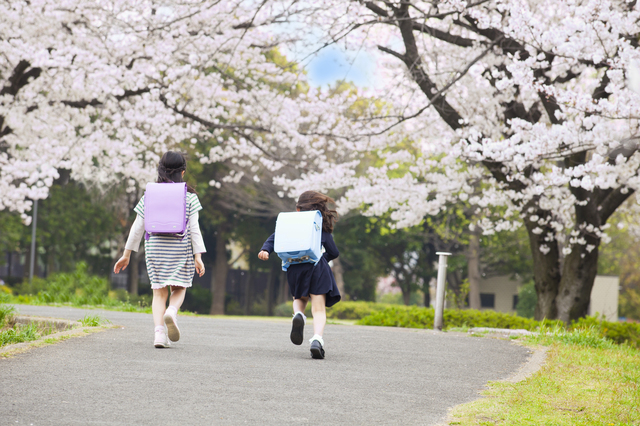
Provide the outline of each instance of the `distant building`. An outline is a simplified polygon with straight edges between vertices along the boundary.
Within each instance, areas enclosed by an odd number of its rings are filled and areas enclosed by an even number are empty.
[[[486,310],[490,309],[501,312],[511,313],[515,313],[518,300],[518,292],[522,284],[519,280],[514,280],[509,276],[496,276],[485,279],[481,279],[480,288],[481,309]],[[597,275],[594,284],[591,294],[591,299],[588,311],[588,315],[602,315],[609,321],[618,321],[618,308],[619,278],[615,276],[603,276]]]

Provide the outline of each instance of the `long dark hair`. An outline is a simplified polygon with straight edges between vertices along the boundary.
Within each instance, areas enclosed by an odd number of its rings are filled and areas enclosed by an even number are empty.
[[[157,183],[170,183],[172,182],[177,183],[184,182],[182,172],[186,171],[187,165],[186,158],[182,153],[170,151],[167,151],[162,157],[158,166],[158,174]],[[196,193],[195,189],[187,184],[187,190],[192,193]]]
[[[323,231],[329,233],[333,232],[334,223],[338,221],[338,214],[336,210],[332,210],[327,207],[327,203],[335,204],[335,201],[331,198],[325,195],[315,191],[306,191],[299,196],[296,206],[301,211],[309,211],[318,210],[321,212],[323,219]]]

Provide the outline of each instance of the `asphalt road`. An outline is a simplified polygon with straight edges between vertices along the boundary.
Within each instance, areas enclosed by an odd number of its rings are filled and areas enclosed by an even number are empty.
[[[421,330],[340,325],[328,325],[325,331],[326,359],[311,360],[307,339],[312,335],[311,322],[306,323],[304,345],[295,347],[289,340],[290,322],[247,319],[232,319],[178,316],[183,338],[167,350],[153,347],[153,324],[151,315],[146,314],[31,306],[18,306],[18,313],[77,320],[87,313],[101,315],[119,327],[31,350],[0,361],[0,425],[297,425],[312,424],[335,425],[390,424],[433,425],[443,421],[449,408],[476,398],[488,381],[504,379],[516,372],[530,356],[529,350],[508,341]]]

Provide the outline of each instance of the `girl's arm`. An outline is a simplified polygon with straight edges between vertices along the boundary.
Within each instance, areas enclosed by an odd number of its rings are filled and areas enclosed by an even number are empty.
[[[199,215],[197,211],[190,216],[189,221],[189,227],[191,235],[191,240],[194,256],[195,267],[198,274],[201,278],[204,274],[205,270],[204,264],[201,258],[201,254],[207,251],[206,250],[201,231],[199,225]]]
[[[270,254],[274,249],[274,245],[275,233],[274,233],[266,240],[262,247],[260,253],[259,251],[258,257],[262,260],[266,260],[268,259]]]
[[[137,252],[139,249],[140,243],[145,232],[144,223],[144,219],[138,214],[131,228],[129,236],[125,245],[125,249],[129,251],[129,255],[131,251]]]
[[[199,216],[198,212],[191,214],[189,221],[189,226],[191,234],[191,240],[194,254],[197,254],[206,252],[206,247],[205,247],[201,231],[199,225]]]
[[[140,242],[144,234],[144,219],[138,214],[132,226],[126,243],[124,252],[122,257],[118,260],[114,266],[114,271],[116,274],[125,269],[129,264],[131,252],[139,250]]]
[[[339,257],[339,252],[337,247],[333,239],[332,234],[328,233],[323,233],[324,239],[323,243],[322,243],[325,248],[325,253],[323,253],[323,258],[328,262],[338,257]]]

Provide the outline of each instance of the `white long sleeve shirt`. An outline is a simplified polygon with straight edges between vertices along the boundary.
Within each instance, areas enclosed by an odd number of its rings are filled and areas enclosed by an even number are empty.
[[[206,250],[199,225],[199,215],[197,211],[190,216],[188,224],[191,236],[191,241],[194,254],[207,252]],[[144,224],[144,219],[138,214],[130,231],[130,233],[125,246],[125,249],[137,252],[139,249],[140,243],[145,233]]]

